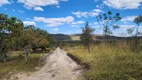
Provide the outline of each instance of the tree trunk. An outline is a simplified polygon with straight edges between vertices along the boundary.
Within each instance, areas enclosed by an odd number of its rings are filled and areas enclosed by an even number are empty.
[[[25,61],[27,62],[29,58],[29,52],[26,52],[25,55]]]
[[[136,49],[138,49],[138,44],[139,40],[138,37],[139,31],[138,33],[139,27],[140,26],[137,26],[136,33],[136,37],[135,41]]]
[[[138,32],[139,34],[138,29],[139,31],[139,26],[137,26],[136,33],[136,37],[138,37]]]
[[[25,57],[26,63],[28,61],[29,57],[30,50],[30,46],[28,45],[26,46],[25,47]]]
[[[91,48],[89,44],[88,45],[88,52],[91,53]]]
[[[3,59],[3,39],[4,38],[0,37],[0,61],[4,60]]]
[[[3,40],[1,36],[0,38],[0,54],[2,54],[3,44]]]

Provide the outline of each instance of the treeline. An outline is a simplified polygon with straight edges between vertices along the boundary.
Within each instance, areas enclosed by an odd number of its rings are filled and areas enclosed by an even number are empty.
[[[54,38],[52,38],[52,37],[47,31],[37,28],[32,25],[26,26],[24,26],[23,22],[19,19],[15,17],[8,17],[8,15],[4,14],[0,14],[0,61],[5,61],[7,59],[8,55],[8,54],[12,54],[12,51],[19,51],[24,50],[24,51],[26,54],[26,60],[28,60],[28,56],[31,50],[36,51],[40,48],[42,50],[47,50],[45,49],[53,46],[54,46],[55,42]]]

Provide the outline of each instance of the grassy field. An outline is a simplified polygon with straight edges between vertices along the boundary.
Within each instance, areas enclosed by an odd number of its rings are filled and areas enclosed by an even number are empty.
[[[77,46],[73,48],[67,47],[63,49],[67,50],[69,53],[69,55],[71,55],[77,58],[77,60],[84,64],[84,63],[89,65],[90,66],[84,74],[85,80],[142,80],[142,49],[141,51],[140,49],[138,53],[132,51],[132,45],[129,45],[125,42],[120,42],[118,43],[112,44],[104,43],[98,44],[93,46],[92,48],[92,52],[90,53],[88,53],[88,51],[82,47],[81,46]]]
[[[41,53],[35,53],[37,54],[34,53],[30,54],[31,59],[27,62],[26,62],[24,58],[25,58],[24,55],[21,57],[20,58],[18,53],[14,53],[10,56],[9,57],[9,61],[7,62],[0,63],[0,80],[3,78],[8,78],[13,74],[20,72],[29,72],[36,71],[35,68],[35,67],[39,65],[39,62],[40,56],[44,55]]]

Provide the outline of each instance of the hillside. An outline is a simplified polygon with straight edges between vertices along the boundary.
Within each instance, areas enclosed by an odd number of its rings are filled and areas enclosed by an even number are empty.
[[[56,41],[79,41],[80,39],[80,34],[67,35],[63,34],[50,34],[54,37],[52,38],[55,38]],[[99,34],[95,35],[94,35],[93,39],[94,37],[94,41],[98,41],[109,40],[124,40],[133,39],[133,37],[122,37],[112,36],[108,36],[106,37],[102,35],[97,35]],[[142,35],[141,37],[138,38],[142,39]]]

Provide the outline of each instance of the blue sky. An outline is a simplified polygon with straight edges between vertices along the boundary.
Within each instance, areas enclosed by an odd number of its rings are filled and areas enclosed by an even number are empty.
[[[118,12],[120,13],[122,18],[123,18],[119,23],[120,28],[116,30],[113,30],[113,35],[118,36],[126,36],[127,34],[126,30],[129,28],[135,27],[136,26],[133,22],[133,20],[136,16],[141,15],[142,15],[142,0],[0,0],[0,13],[4,13],[9,15],[9,17],[14,16],[15,16],[23,21],[25,25],[34,25],[39,28],[46,30],[50,33],[56,34],[57,33],[72,34],[81,33],[81,27],[83,27],[85,26],[85,22],[88,21],[90,26],[91,27],[96,29],[94,33],[97,34],[101,34],[103,33],[102,29],[103,30],[102,26],[98,25],[98,24],[95,17],[100,14],[102,14],[108,11],[112,11],[113,15],[114,14]],[[142,28],[140,27],[139,31],[142,31]]]

